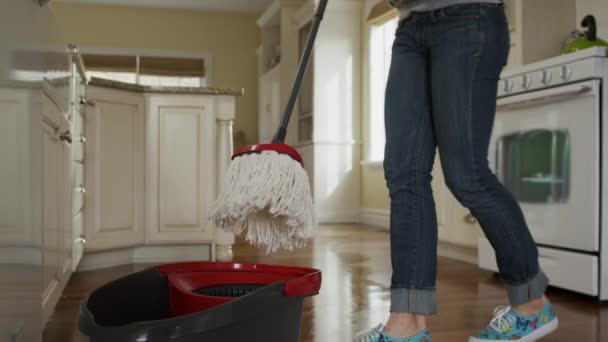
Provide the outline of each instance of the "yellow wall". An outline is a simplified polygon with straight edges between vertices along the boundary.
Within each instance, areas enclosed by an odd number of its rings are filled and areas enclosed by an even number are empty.
[[[85,47],[108,48],[143,49],[182,51],[190,53],[201,52],[211,53],[213,66],[211,86],[222,87],[245,88],[245,95],[237,99],[237,114],[234,130],[235,134],[241,129],[245,134],[246,143],[257,143],[257,64],[256,49],[261,43],[260,31],[256,24],[257,15],[251,14],[220,12],[211,12],[135,7],[113,6],[53,2],[52,6],[67,41]]]
[[[577,20],[576,27],[580,28],[580,23],[584,16],[588,14],[593,14],[596,18],[598,25],[598,36],[604,40],[608,40],[608,1],[604,0],[577,0],[576,7],[577,5]]]
[[[374,166],[364,165],[361,168],[361,208],[373,208],[386,209],[390,208],[390,204],[388,192],[384,178],[382,167],[377,165]],[[366,0],[363,7],[362,16],[362,86],[362,102],[361,106],[362,110],[362,132],[361,132],[363,151],[363,159],[366,160],[365,147],[369,138],[368,129],[368,88],[369,84],[368,69],[368,65],[369,55],[368,51],[369,41],[369,31],[366,19],[369,11],[374,4],[383,0]]]

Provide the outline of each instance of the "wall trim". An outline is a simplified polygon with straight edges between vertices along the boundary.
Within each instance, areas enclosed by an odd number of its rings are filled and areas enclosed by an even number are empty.
[[[438,256],[446,257],[452,259],[461,261],[477,265],[478,261],[478,257],[477,248],[473,247],[458,245],[443,241],[438,241]],[[377,227],[381,227],[389,231],[390,227],[390,209],[370,208],[360,208],[360,223]]]
[[[379,169],[383,169],[383,161],[373,160],[362,160],[361,159],[360,164],[362,167]]]
[[[437,252],[438,256],[445,257],[451,259],[469,263],[478,266],[478,249],[474,247],[462,246],[443,241],[438,241],[438,247]]]
[[[390,223],[390,209],[372,208],[360,208],[360,222],[364,224],[370,225],[383,228],[389,231]]]
[[[202,245],[150,245],[140,246],[95,252],[85,252],[79,265],[76,271],[85,271],[116,266],[120,265],[136,263],[166,263],[184,261],[211,261],[211,244],[204,244]]]

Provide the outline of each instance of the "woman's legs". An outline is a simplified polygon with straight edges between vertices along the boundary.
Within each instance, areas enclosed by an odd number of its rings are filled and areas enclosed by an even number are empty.
[[[431,186],[431,175],[436,147],[430,104],[430,66],[428,62],[428,52],[420,40],[420,25],[411,19],[401,23],[397,31],[393,49],[391,66],[386,93],[385,111],[386,141],[384,169],[391,200],[390,232],[391,236],[391,255],[393,271],[391,282],[391,315],[385,329],[386,334],[397,337],[413,336],[425,328],[424,315],[436,313],[435,293],[437,228],[435,209]]]
[[[506,284],[511,306],[522,305],[543,297],[548,280],[539,268],[537,248],[529,231],[520,207],[512,195],[499,181],[489,168],[487,154],[496,108],[497,85],[500,73],[508,55],[509,35],[507,23],[501,6],[490,4],[459,5],[460,15],[443,21],[444,25],[434,25],[431,30],[431,67],[433,115],[440,157],[447,185],[458,200],[476,217],[496,253],[500,273]]]
[[[502,7],[489,4],[467,4],[416,16],[400,24],[397,31],[386,95],[386,108],[385,119],[387,140],[384,165],[391,201],[391,254],[393,270],[391,282],[391,315],[385,330],[390,335],[401,337],[414,335],[425,327],[425,315],[436,313],[435,292],[437,228],[435,209],[431,186],[431,174],[436,146],[439,147],[441,161],[447,185],[462,204],[467,207],[478,220],[496,252],[500,272],[506,284],[510,302],[523,313],[537,313],[546,303],[544,293],[548,280],[539,268],[537,250],[518,203],[488,167],[487,152],[495,114],[497,86],[499,75],[507,58],[509,46],[508,28]]]

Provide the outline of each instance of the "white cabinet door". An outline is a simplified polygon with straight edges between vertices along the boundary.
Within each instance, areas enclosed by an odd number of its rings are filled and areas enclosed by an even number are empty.
[[[144,152],[143,148],[144,108],[142,95],[122,92],[109,89],[91,87],[88,91],[89,98],[93,100],[96,105],[87,107],[85,152],[87,160],[85,170],[85,178],[86,204],[85,208],[86,250],[102,250],[136,245],[143,242],[143,199],[144,176],[143,169]]]
[[[42,183],[43,237],[43,286],[42,307],[51,307],[55,304],[50,303],[59,284],[61,255],[60,226],[60,167],[61,145],[57,133],[58,127],[54,127],[49,123],[43,123],[42,137],[43,165]]]
[[[73,185],[73,179],[74,175],[72,155],[72,144],[71,140],[63,138],[60,143],[60,175],[59,179],[60,185],[60,208],[61,242],[61,270],[60,279],[68,279],[73,269],[72,260],[72,251],[74,242],[72,228],[73,215],[72,210],[72,203],[74,190]],[[59,130],[64,133],[68,131],[71,137],[71,123],[62,115],[62,128]]]
[[[214,161],[215,119],[212,100],[180,96],[157,96],[149,95],[148,100],[148,124],[147,209],[148,219],[146,241],[152,243],[197,243],[213,240],[213,230],[208,222],[207,215],[208,209],[214,198],[214,172],[216,165]]]
[[[436,206],[438,229],[438,240],[465,247],[476,247],[479,239],[479,227],[467,208],[463,207],[453,195],[445,183],[445,179],[439,157],[439,153],[437,153],[432,174],[433,178],[432,183],[433,194]]]

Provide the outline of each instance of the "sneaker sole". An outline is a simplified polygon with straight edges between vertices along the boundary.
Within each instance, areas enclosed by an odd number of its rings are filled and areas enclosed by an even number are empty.
[[[558,318],[556,316],[551,322],[547,323],[541,327],[537,329],[531,333],[515,341],[524,342],[534,342],[554,332],[557,328],[559,324]],[[481,342],[496,341],[492,340],[481,339],[471,336],[467,342]]]

